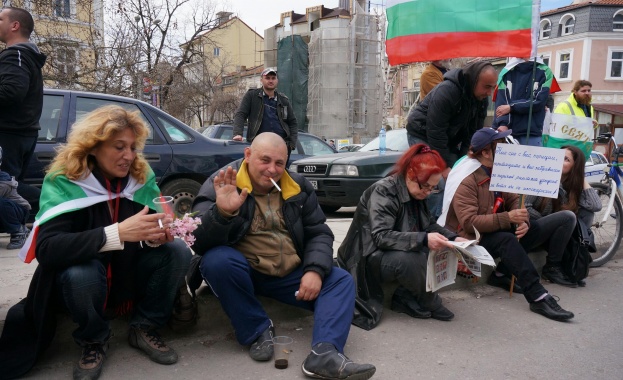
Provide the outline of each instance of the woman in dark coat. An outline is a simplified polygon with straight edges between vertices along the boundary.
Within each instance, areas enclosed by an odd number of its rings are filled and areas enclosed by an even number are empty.
[[[392,309],[417,318],[431,318],[448,321],[454,317],[453,313],[443,306],[441,298],[435,293],[426,291],[426,268],[429,250],[438,250],[452,245],[447,241],[456,239],[457,235],[431,221],[425,200],[439,180],[446,166],[440,155],[424,144],[415,144],[399,160],[390,176],[378,181],[365,191],[360,200],[347,236],[338,251],[338,263],[355,277],[357,288],[357,303],[353,324],[368,330],[378,325],[382,312],[383,298],[382,283],[397,281],[400,285],[392,296]]]
[[[26,373],[52,341],[56,327],[55,313],[59,310],[66,310],[77,324],[72,337],[84,350],[74,370],[74,379],[96,379],[100,376],[111,334],[109,319],[122,315],[130,315],[129,344],[147,354],[151,360],[164,364],[173,364],[178,360],[175,351],[166,345],[155,329],[167,323],[172,311],[174,298],[189,265],[191,252],[181,240],[174,240],[166,225],[173,220],[162,213],[149,213],[149,208],[154,208],[153,199],[159,195],[154,173],[140,153],[149,132],[139,113],[128,111],[118,106],[106,106],[87,114],[72,127],[67,143],[60,148],[44,180],[40,201],[41,209],[33,226],[33,231],[19,255],[28,263],[36,257],[39,264],[33,276],[27,297],[9,310],[0,342],[0,378],[13,378]]]

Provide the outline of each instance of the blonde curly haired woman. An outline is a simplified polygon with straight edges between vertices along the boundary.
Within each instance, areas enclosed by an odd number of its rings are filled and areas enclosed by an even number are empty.
[[[175,351],[166,345],[155,329],[165,324],[170,316],[177,290],[187,270],[191,255],[190,251],[180,239],[174,240],[167,228],[161,228],[157,220],[168,221],[166,214],[150,212],[154,198],[160,195],[153,172],[140,153],[149,132],[139,113],[128,111],[118,106],[105,106],[91,112],[74,124],[65,145],[61,146],[44,179],[39,211],[31,235],[20,253],[27,263],[36,257],[39,264],[31,282],[27,298],[10,310],[0,344],[0,367],[8,369],[11,377],[22,375],[33,366],[37,358],[51,343],[56,325],[55,312],[59,307],[67,310],[78,326],[72,337],[84,350],[74,370],[74,378],[95,379],[100,376],[111,334],[109,319],[128,314],[130,324],[129,343],[147,354],[151,360],[163,364],[173,364],[178,360]]]

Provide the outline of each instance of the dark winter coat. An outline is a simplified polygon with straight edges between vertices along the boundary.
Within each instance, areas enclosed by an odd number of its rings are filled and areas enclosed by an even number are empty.
[[[234,121],[233,136],[239,135],[243,137],[244,125],[248,119],[247,141],[252,142],[260,129],[263,117],[264,105],[263,97],[264,93],[263,88],[257,89],[250,89],[244,96],[235,114]],[[286,143],[290,149],[295,149],[298,136],[298,124],[292,107],[288,98],[283,94],[275,91],[275,96],[277,96],[277,115],[282,126],[286,134]]]
[[[444,76],[444,81],[437,85],[408,116],[406,128],[409,134],[424,141],[434,150],[438,151],[448,166],[452,167],[458,158],[466,154],[469,147],[471,138],[475,131],[483,127],[488,105],[488,99],[480,101],[473,94],[479,73],[489,64],[484,62],[477,62],[464,68],[449,70]]]
[[[526,137],[528,130],[528,120],[530,108],[530,95],[533,91],[532,112],[530,127],[530,136],[538,137],[542,135],[546,104],[548,100],[553,74],[547,66],[542,64],[537,64],[534,82],[531,80],[535,63],[531,60],[517,64],[501,78],[496,96],[495,108],[502,105],[507,105],[511,107],[510,113],[495,118],[492,126],[496,129],[500,126],[506,126],[513,131],[513,137]]]
[[[39,121],[42,112],[43,98],[43,83],[41,70],[47,57],[38,51],[37,47],[31,43],[19,43],[11,46],[0,52],[0,132],[9,133],[25,136],[37,136],[40,128]]]
[[[326,218],[320,207],[312,185],[304,177],[294,173],[286,171],[280,180],[280,185],[284,199],[282,214],[289,233],[305,271],[311,270],[319,273],[323,279],[330,274],[333,264],[333,233],[326,223]],[[194,233],[196,239],[193,249],[197,254],[202,255],[210,249],[222,245],[233,246],[245,236],[250,228],[255,209],[254,195],[250,193],[236,216],[229,219],[222,217],[216,206],[216,194],[213,181],[217,170],[203,185],[194,201],[193,208],[203,222]],[[227,165],[239,171],[244,158]],[[237,179],[238,186],[242,183]]]
[[[404,177],[400,175],[394,175],[380,180],[368,188],[361,197],[348,232],[338,251],[338,264],[352,275],[356,283],[356,306],[353,324],[370,331],[379,323],[383,308],[383,297],[380,264],[384,251],[393,250],[409,251],[415,254],[428,254],[427,233],[437,232],[453,240],[457,235],[431,221],[430,214],[425,200],[417,200],[411,197],[408,191]],[[414,216],[409,213],[413,209],[418,211]]]

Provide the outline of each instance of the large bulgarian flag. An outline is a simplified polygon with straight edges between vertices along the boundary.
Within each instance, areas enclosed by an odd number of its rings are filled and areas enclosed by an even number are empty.
[[[19,258],[29,264],[35,257],[36,239],[41,225],[59,215],[81,209],[102,202],[108,201],[111,196],[108,191],[91,173],[85,179],[71,180],[63,175],[54,176],[49,173],[44,179],[40,199],[40,209],[35,219],[32,230],[19,253]],[[142,184],[130,176],[128,183],[119,195],[112,194],[113,199],[118,196],[132,200],[143,205],[147,205],[150,209],[154,209],[153,199],[161,195],[155,181],[155,174],[150,168],[147,177],[146,183]]]
[[[388,22],[386,45],[386,50],[390,65],[394,66],[405,63],[429,61],[461,57],[530,57],[535,55],[540,13],[540,0],[388,0],[386,10]]]

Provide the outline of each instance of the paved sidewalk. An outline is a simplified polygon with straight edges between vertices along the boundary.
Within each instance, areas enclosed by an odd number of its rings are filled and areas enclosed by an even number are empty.
[[[623,288],[623,257],[620,252],[615,259],[603,267],[592,270],[586,288],[571,289],[549,284],[545,285],[552,293],[560,297],[562,306],[574,312],[576,316],[570,323],[554,322],[530,312],[523,296],[508,297],[508,293],[482,284],[466,286],[462,284],[441,293],[445,305],[457,315],[453,321],[417,320],[387,309],[379,326],[369,332],[353,326],[345,351],[354,361],[376,364],[378,370],[374,379],[500,379],[550,378],[555,379],[623,379],[623,363],[620,359],[623,335],[620,323],[623,307],[618,291]],[[196,326],[178,334],[165,327],[162,331],[165,340],[180,353],[180,361],[171,367],[154,364],[141,353],[127,344],[127,320],[115,320],[112,324],[114,334],[101,379],[149,378],[154,379],[304,379],[299,367],[309,352],[313,321],[311,313],[266,299],[262,299],[279,335],[289,335],[295,339],[289,369],[276,370],[272,363],[256,363],[248,357],[247,350],[235,341],[232,328],[215,297],[209,294],[203,285],[199,295],[200,318]],[[26,378],[36,379],[70,379],[73,366],[81,352],[71,339],[71,332],[75,326],[68,317],[60,322],[53,345]],[[9,240],[7,235],[0,235],[0,322],[2,326],[8,308],[25,296],[36,264],[24,265],[16,257],[17,252],[4,249]],[[350,226],[350,219],[330,218],[329,224],[336,236],[335,253]]]

